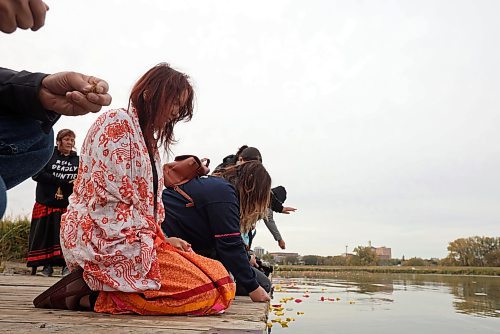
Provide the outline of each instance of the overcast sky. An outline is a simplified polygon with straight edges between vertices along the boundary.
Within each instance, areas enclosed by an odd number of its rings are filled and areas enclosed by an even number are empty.
[[[50,7],[45,26],[39,32],[23,31],[0,35],[0,63],[4,67],[49,73],[72,69],[108,80],[113,98],[112,108],[126,107],[131,86],[147,69],[162,61],[191,75],[197,97],[193,121],[177,125],[174,155],[193,154],[212,159],[214,165],[244,143],[259,148],[274,185],[284,185],[288,191],[287,205],[297,207],[299,211],[290,215],[275,214],[275,218],[289,251],[302,254],[337,255],[360,245],[388,246],[392,248],[393,257],[445,257],[448,243],[457,238],[477,235],[500,236],[500,35],[500,3],[496,1],[330,1],[210,1],[94,0],[78,1],[46,0]],[[34,201],[35,183],[30,180],[9,191],[7,215],[30,214]],[[78,150],[96,114],[75,118],[62,118],[54,129],[71,128],[76,132]],[[254,246],[260,245],[268,251],[279,251],[278,245],[260,221]]]

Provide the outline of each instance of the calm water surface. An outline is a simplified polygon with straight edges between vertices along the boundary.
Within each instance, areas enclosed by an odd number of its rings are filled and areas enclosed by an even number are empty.
[[[274,279],[275,289],[268,324],[273,326],[267,330],[272,334],[285,333],[289,334],[302,333],[402,333],[406,334],[421,333],[451,333],[455,334],[470,333],[500,333],[500,277],[394,274],[344,273],[333,273],[330,278],[322,279],[278,277]]]

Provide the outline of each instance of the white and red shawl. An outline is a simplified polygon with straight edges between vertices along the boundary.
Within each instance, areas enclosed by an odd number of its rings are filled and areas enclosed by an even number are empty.
[[[112,291],[135,292],[149,290],[158,290],[160,286],[160,273],[156,255],[155,243],[165,239],[160,227],[165,215],[161,199],[163,180],[159,154],[155,154],[155,164],[159,177],[157,194],[153,193],[153,172],[151,163],[135,109],[122,109],[106,111],[96,120],[88,132],[81,150],[79,170],[73,193],[69,199],[68,211],[61,219],[61,244],[66,262],[70,270],[80,265],[84,270],[84,278],[91,289],[101,291]],[[155,200],[157,204],[156,216],[153,209]]]

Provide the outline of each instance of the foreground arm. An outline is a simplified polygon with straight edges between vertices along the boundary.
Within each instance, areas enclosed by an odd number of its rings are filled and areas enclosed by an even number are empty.
[[[18,72],[0,67],[0,115],[31,118],[41,121],[43,130],[48,132],[61,115],[82,115],[89,112],[98,112],[102,106],[111,104],[111,97],[108,93],[108,84],[103,80],[74,72],[61,72],[50,75],[42,73],[33,73],[25,71]]]
[[[107,82],[101,79],[75,72],[60,72],[45,77],[42,81],[42,86],[39,93],[39,97],[42,104],[46,109],[51,110],[59,114],[70,116],[82,115],[91,112],[97,112],[101,110],[102,106],[108,106],[111,102],[111,97],[108,93],[109,88]]]

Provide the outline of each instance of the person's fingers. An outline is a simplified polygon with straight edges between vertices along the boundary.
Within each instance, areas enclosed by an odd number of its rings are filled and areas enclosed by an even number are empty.
[[[29,5],[31,10],[33,20],[33,24],[31,28],[32,31],[36,31],[42,27],[44,25],[45,21],[46,13],[49,8],[42,0],[33,0],[28,3],[30,4]]]
[[[17,26],[22,29],[27,29],[33,27],[34,21],[29,2],[27,1],[17,1],[16,4],[15,15]]]
[[[80,73],[74,72],[61,72],[54,75],[58,75],[57,82],[60,87],[66,91],[78,91],[82,93],[86,94],[92,91],[93,82],[89,81],[92,77],[87,76]]]
[[[88,93],[87,95],[87,99],[91,102],[95,104],[103,106],[107,106],[111,104],[112,98],[109,94],[102,94]]]
[[[15,18],[15,12],[13,8],[11,3],[0,2],[0,31],[4,32],[5,33],[10,33],[14,32],[17,28],[17,26]]]
[[[95,92],[99,94],[105,94],[108,92],[109,88],[109,86],[107,82],[101,79],[96,78],[98,81],[95,86]]]
[[[87,99],[85,95],[80,92],[75,91],[73,92],[67,92],[66,97],[71,101],[73,105],[73,109],[71,113],[73,115],[81,115],[85,114],[89,112],[97,112],[101,110],[102,106],[91,102]]]

